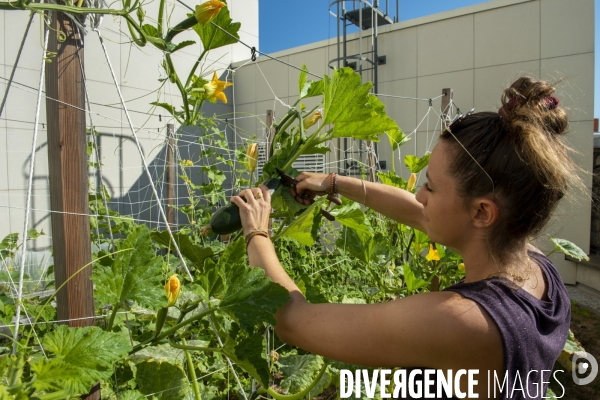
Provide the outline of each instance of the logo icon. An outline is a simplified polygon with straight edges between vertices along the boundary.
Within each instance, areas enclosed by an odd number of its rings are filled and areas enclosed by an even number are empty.
[[[586,385],[590,383],[595,379],[598,374],[598,363],[594,356],[586,352],[577,352],[573,355],[572,364],[572,377],[575,384],[580,385]]]

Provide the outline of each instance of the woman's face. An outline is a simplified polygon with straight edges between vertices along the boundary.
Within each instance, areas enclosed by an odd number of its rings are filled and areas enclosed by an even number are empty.
[[[456,181],[449,173],[449,163],[452,153],[450,145],[441,140],[433,149],[427,171],[427,181],[417,193],[416,198],[424,207],[423,212],[426,219],[425,222],[426,232],[432,241],[439,243],[459,252],[466,240],[470,239],[473,233],[473,226],[470,215],[464,204],[464,200],[456,193]]]

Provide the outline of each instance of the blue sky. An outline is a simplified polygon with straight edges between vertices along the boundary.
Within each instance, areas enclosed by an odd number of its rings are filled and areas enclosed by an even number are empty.
[[[262,52],[269,53],[322,40],[336,36],[336,21],[329,13],[329,4],[332,0],[259,0],[259,47]],[[400,8],[399,16],[401,21],[450,10],[484,2],[479,0],[399,0]],[[599,49],[600,41],[600,29],[596,29],[595,36],[596,49],[595,54],[596,77],[595,82],[595,117],[600,117],[600,53]],[[595,0],[595,21],[600,21],[600,0]],[[395,0],[389,0],[390,8],[389,14],[396,15]],[[386,0],[380,0],[381,8],[385,5]]]

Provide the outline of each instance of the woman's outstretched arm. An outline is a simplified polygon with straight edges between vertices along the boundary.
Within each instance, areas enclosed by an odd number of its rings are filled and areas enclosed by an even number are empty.
[[[337,192],[341,195],[366,206],[394,220],[422,231],[424,230],[424,222],[423,207],[416,199],[415,195],[405,190],[387,185],[370,182],[346,176],[337,176],[336,184]],[[329,175],[304,172],[295,177],[299,182],[296,188],[298,192],[302,193],[306,190],[319,194],[326,192],[330,186]],[[292,195],[296,194],[292,188]]]

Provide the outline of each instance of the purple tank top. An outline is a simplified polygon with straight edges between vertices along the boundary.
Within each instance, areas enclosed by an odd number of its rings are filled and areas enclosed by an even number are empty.
[[[550,260],[540,253],[529,251],[529,256],[539,264],[546,278],[548,301],[541,300],[515,285],[507,279],[496,276],[484,280],[468,283],[460,282],[443,290],[457,292],[462,296],[476,302],[488,313],[497,326],[502,337],[504,353],[504,368],[507,373],[507,379],[501,392],[497,385],[497,393],[501,393],[500,400],[542,399],[545,394],[549,383],[540,384],[542,378],[538,372],[543,370],[551,371],[566,342],[570,325],[571,308],[569,296],[558,272]],[[545,372],[543,378],[546,383],[553,378],[550,372]],[[492,380],[490,387],[493,396],[493,372],[491,372]],[[498,376],[501,385],[505,376]],[[487,370],[479,372],[487,377]],[[538,373],[529,373],[535,369]]]

